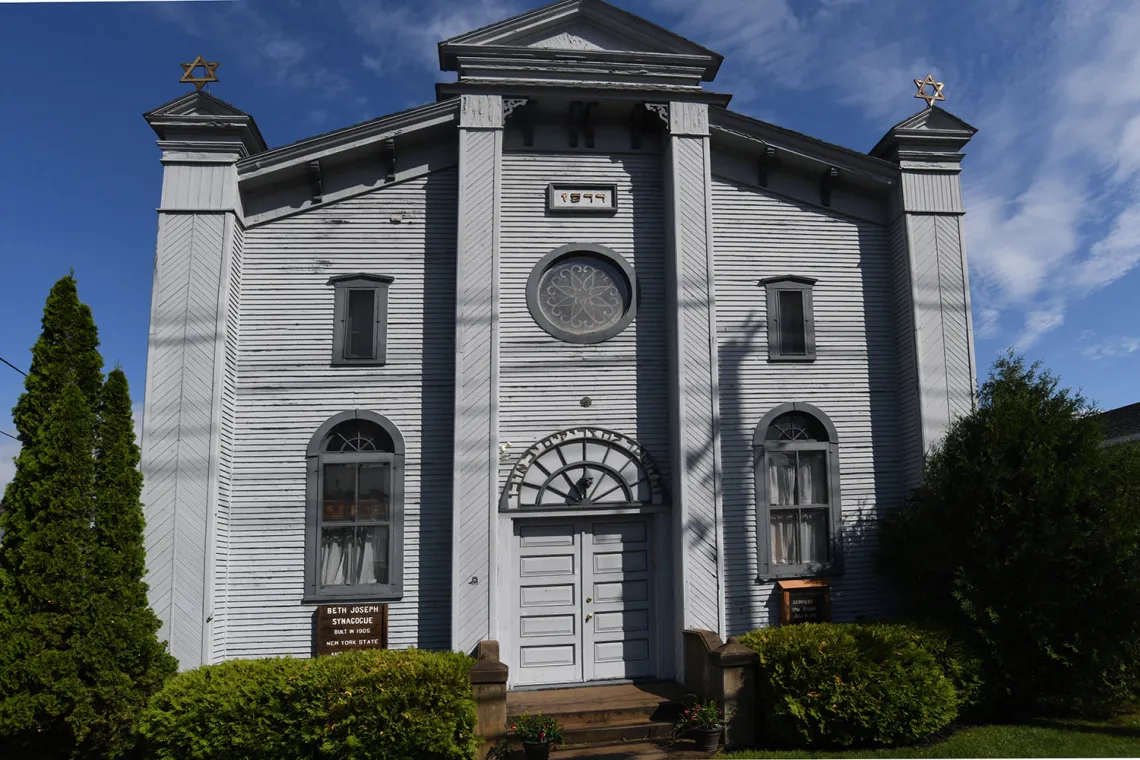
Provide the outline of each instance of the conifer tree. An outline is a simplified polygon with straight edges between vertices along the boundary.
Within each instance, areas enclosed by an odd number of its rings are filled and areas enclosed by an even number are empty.
[[[5,531],[0,553],[0,757],[70,758],[118,756],[126,748],[131,718],[175,665],[155,636],[158,621],[147,605],[143,571],[141,484],[125,376],[117,369],[103,388],[97,332],[89,308],[80,302],[72,276],[55,283],[45,306],[42,334],[33,349],[33,362],[14,416],[22,445],[14,478],[6,490],[0,526]]]

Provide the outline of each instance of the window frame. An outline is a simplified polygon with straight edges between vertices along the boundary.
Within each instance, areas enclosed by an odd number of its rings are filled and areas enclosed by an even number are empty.
[[[334,287],[334,320],[331,364],[335,366],[383,366],[387,364],[386,355],[388,303],[388,291],[395,278],[390,276],[364,273],[357,273],[331,277],[326,284]],[[374,315],[371,357],[349,357],[347,348],[349,293],[355,290],[370,290],[374,292]]]
[[[526,291],[527,308],[534,322],[551,337],[566,343],[585,345],[599,344],[614,338],[624,332],[636,318],[639,305],[639,285],[633,267],[621,254],[603,245],[592,243],[571,243],[557,248],[544,255],[532,268],[527,280]],[[561,260],[578,254],[604,260],[618,269],[625,279],[629,294],[629,302],[621,318],[607,329],[586,333],[574,333],[566,331],[549,320],[541,307],[539,291],[542,279],[546,272]]]
[[[768,342],[768,362],[813,362],[817,359],[813,291],[817,279],[809,277],[789,274],[762,279],[757,285],[765,287]],[[784,353],[781,346],[779,299],[780,293],[786,291],[799,293],[803,300],[805,353],[800,354]]]
[[[753,438],[753,462],[758,568],[757,583],[763,583],[779,579],[842,575],[843,569],[841,492],[838,437],[835,427],[827,415],[816,406],[802,402],[781,403],[768,411],[755,428]],[[771,503],[768,478],[769,454],[802,451],[825,451],[828,481],[827,486],[828,500],[826,506],[829,512],[828,561],[777,565],[772,562],[771,531]],[[773,422],[784,415],[792,412],[811,416],[824,427],[828,436],[828,442],[801,441],[777,442],[766,441],[766,435]]]
[[[322,604],[353,601],[370,602],[399,601],[403,596],[404,495],[405,463],[404,439],[398,428],[387,418],[375,412],[357,409],[343,412],[329,418],[315,432],[308,445],[306,456],[305,586],[302,604]],[[389,572],[388,584],[361,584],[333,589],[322,589],[319,580],[320,533],[322,525],[321,498],[325,464],[384,463],[391,465]],[[327,452],[323,450],[324,440],[338,424],[357,419],[377,424],[389,435],[393,444],[393,452]]]

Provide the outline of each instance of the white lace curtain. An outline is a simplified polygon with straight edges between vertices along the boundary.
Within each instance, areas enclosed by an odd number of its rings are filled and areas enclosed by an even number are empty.
[[[776,564],[798,564],[808,562],[825,562],[828,558],[827,466],[825,453],[821,451],[794,451],[790,452],[772,452],[767,455],[769,482],[768,493],[770,506],[772,562]],[[821,505],[814,508],[803,508],[809,505]]]
[[[388,584],[388,526],[370,526],[366,527],[327,527],[323,529],[321,559],[321,582],[323,586],[353,585],[379,583]]]

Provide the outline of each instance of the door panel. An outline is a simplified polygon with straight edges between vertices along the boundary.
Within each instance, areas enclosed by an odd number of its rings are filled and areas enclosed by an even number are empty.
[[[515,521],[516,549],[513,557],[518,609],[517,636],[518,655],[515,659],[514,680],[517,685],[582,681],[581,612],[581,531],[577,522],[548,523]]]
[[[589,561],[583,563],[585,641],[583,649],[590,655],[584,665],[587,680],[623,679],[649,676],[654,674],[652,629],[648,626],[652,613],[651,573],[648,560],[650,554],[648,518],[634,520],[590,520],[583,541],[583,551],[589,554]]]

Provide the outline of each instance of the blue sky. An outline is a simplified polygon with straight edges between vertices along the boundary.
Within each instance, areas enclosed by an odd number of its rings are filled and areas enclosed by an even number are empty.
[[[733,109],[855,149],[868,150],[892,124],[920,109],[911,80],[932,71],[945,85],[946,108],[981,129],[965,159],[966,230],[980,374],[1009,345],[1044,363],[1106,409],[1140,400],[1140,108],[1140,3],[1130,0],[618,0],[618,4],[727,56],[713,89],[734,94]],[[212,92],[254,115],[271,147],[433,100],[432,83],[440,78],[435,42],[541,4],[525,0],[238,0],[232,2],[16,3],[0,0],[0,69],[6,72],[0,142],[4,147],[0,191],[0,356],[26,369],[49,286],[74,266],[82,297],[94,310],[108,367],[120,363],[127,373],[137,406],[143,398],[151,281],[161,176],[158,149],[141,113],[184,94],[179,63],[201,55],[222,63]],[[22,377],[0,364],[0,430],[15,433],[8,413],[22,388]],[[0,487],[9,479],[16,443],[0,436]]]

